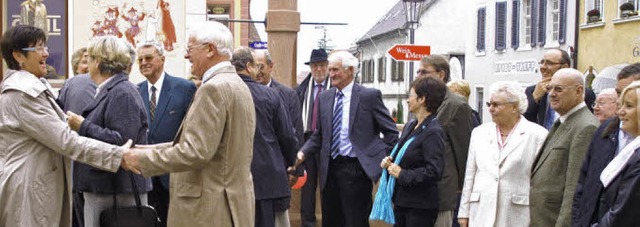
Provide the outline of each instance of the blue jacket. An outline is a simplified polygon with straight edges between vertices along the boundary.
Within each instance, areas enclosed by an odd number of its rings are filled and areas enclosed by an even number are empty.
[[[129,138],[136,144],[146,144],[148,126],[146,116],[142,101],[135,85],[131,83],[125,75],[121,73],[116,75],[102,87],[96,97],[85,109],[82,114],[85,118],[78,133],[83,136],[93,138],[105,142],[117,145],[123,145]],[[75,161],[73,173],[75,190],[83,192],[104,193],[118,193],[133,192],[128,173],[121,168],[115,174],[92,167]],[[134,174],[138,191],[146,192],[151,190],[151,180]]]

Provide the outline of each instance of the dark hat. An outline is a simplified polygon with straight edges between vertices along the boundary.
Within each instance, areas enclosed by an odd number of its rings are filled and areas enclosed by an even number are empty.
[[[326,62],[327,60],[327,54],[325,50],[323,49],[313,49],[311,55],[309,62],[306,62],[305,65],[308,65],[312,63],[321,62]]]

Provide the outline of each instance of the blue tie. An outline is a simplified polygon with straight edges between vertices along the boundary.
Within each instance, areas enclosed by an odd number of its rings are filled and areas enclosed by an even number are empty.
[[[342,92],[338,91],[336,94],[337,98],[332,121],[332,127],[331,148],[330,146],[331,152],[331,156],[334,160],[338,155],[339,153],[340,143],[340,135],[342,120],[342,112],[343,104],[342,100],[344,96]]]
[[[545,118],[543,127],[549,130],[553,125],[554,123],[555,117],[555,112],[550,106],[549,100],[547,95],[547,102],[546,109],[547,107]]]

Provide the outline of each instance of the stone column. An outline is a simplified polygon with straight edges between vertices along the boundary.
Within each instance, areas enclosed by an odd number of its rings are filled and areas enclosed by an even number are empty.
[[[268,35],[268,49],[274,63],[274,72],[273,74],[278,81],[292,87],[296,85],[296,69],[297,33],[300,28],[300,14],[297,10],[297,0],[269,0],[268,5],[268,10],[266,16],[266,31]]]

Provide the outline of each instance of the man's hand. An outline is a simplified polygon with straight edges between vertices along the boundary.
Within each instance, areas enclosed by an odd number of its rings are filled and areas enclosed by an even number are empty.
[[[468,225],[468,218],[458,218],[458,222],[461,227],[467,227]]]
[[[298,151],[297,156],[297,158],[293,167],[292,167],[294,172],[295,171],[299,165],[303,163],[305,159],[305,155],[304,154],[302,151]]]
[[[123,157],[123,161],[124,165],[122,167],[126,170],[128,170],[140,175],[142,174],[141,169],[140,171],[139,160],[137,154],[137,152],[150,148],[132,148],[126,151],[125,150]]]
[[[78,132],[83,121],[84,121],[84,117],[81,116],[74,113],[70,111],[67,111],[66,115],[68,124],[72,130]]]
[[[539,82],[537,83],[534,90],[532,94],[534,99],[537,102],[535,103],[539,103],[540,99],[547,93],[546,87],[549,83],[551,79],[552,78],[544,78]]]
[[[402,169],[401,168],[401,167],[394,163],[391,163],[388,167],[387,169],[390,175],[396,178],[399,178],[399,175]]]
[[[383,160],[382,159],[380,166],[382,167],[380,168],[386,169],[388,168],[391,163],[392,165],[392,160],[394,159],[390,156],[385,157]]]

